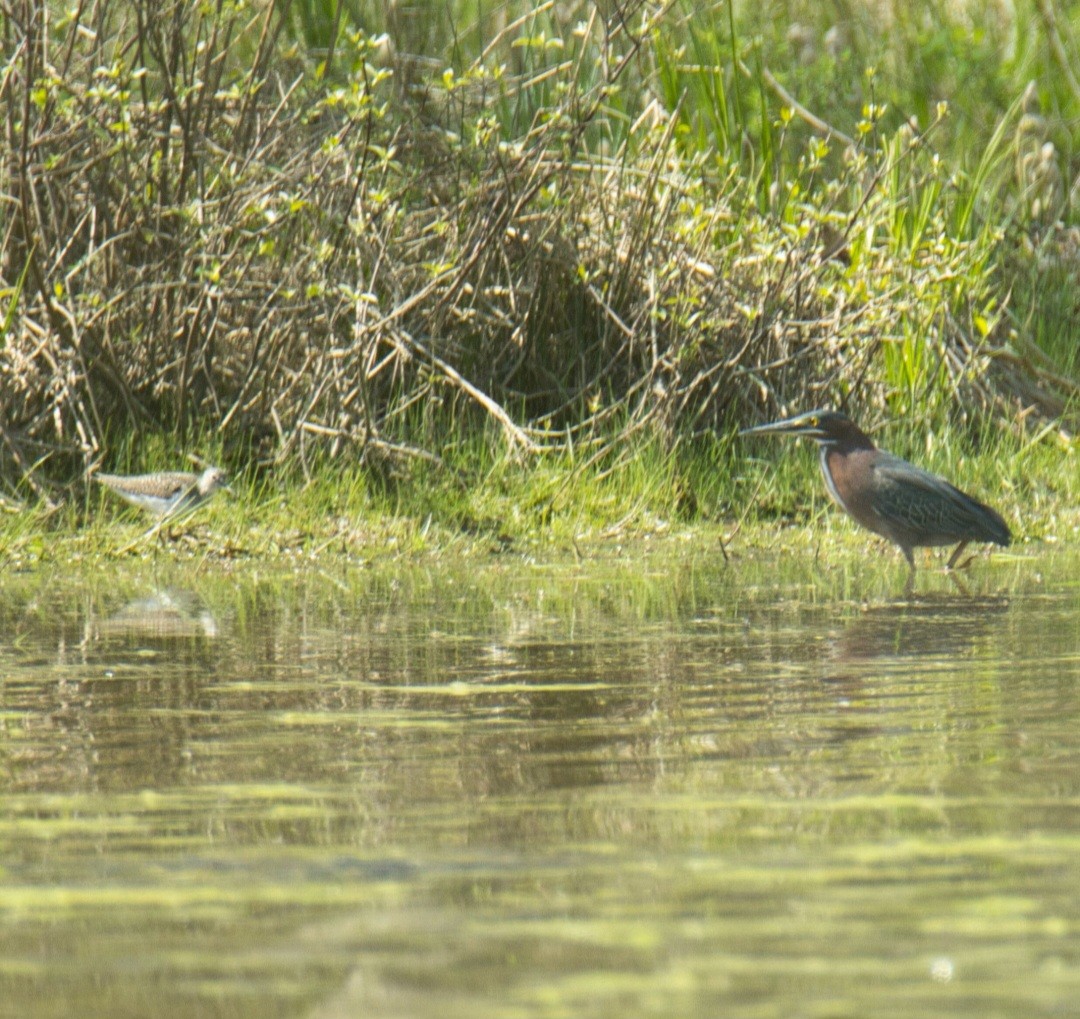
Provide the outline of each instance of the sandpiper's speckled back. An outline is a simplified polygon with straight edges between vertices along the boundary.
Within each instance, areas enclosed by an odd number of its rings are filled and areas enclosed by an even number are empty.
[[[131,476],[96,474],[95,479],[115,492],[127,501],[146,510],[156,516],[165,517],[194,508],[214,494],[219,488],[227,487],[227,474],[219,468],[211,466],[198,475],[188,472],[162,472]]]

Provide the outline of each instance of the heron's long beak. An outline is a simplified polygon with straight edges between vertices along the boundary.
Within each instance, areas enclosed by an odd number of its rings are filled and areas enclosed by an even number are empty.
[[[741,430],[738,434],[744,436],[775,434],[787,435],[812,434],[816,430],[810,419],[810,415],[799,415],[792,418],[780,420]]]

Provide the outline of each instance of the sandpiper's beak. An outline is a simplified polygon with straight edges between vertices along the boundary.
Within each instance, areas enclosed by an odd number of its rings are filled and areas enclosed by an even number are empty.
[[[221,491],[227,492],[231,495],[235,494],[229,482],[229,477],[225,472],[218,469],[214,469],[212,485],[210,488],[210,493]]]

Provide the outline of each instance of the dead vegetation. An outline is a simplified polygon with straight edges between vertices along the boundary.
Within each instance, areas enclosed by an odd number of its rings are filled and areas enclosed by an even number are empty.
[[[197,435],[218,434],[231,460],[304,464],[312,451],[372,458],[440,460],[458,432],[494,424],[521,456],[571,444],[597,459],[645,427],[675,437],[713,428],[753,404],[861,403],[988,408],[1021,396],[1052,411],[1064,397],[1014,352],[1005,359],[1008,323],[986,267],[998,238],[990,228],[953,229],[955,206],[922,135],[874,133],[858,151],[819,139],[798,164],[805,181],[833,166],[836,178],[814,196],[691,147],[681,139],[686,113],[640,88],[655,62],[650,33],[666,11],[637,1],[587,9],[579,45],[545,67],[493,73],[521,25],[511,20],[466,75],[421,74],[379,38],[341,35],[336,56],[340,74],[322,79],[285,47],[276,8],[210,11],[197,5],[95,0],[57,24],[39,2],[16,3],[7,16],[0,102],[6,145],[0,164],[0,272],[7,283],[5,344],[0,354],[0,472],[9,486],[22,481],[43,492],[82,474],[125,434],[166,433],[181,447]],[[916,224],[904,206],[935,186],[938,197]],[[528,113],[521,131],[509,133],[504,112]]]

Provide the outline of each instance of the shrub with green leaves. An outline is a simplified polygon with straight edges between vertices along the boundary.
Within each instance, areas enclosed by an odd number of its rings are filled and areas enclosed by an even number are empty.
[[[1066,260],[1069,205],[1035,171],[1052,160],[1067,181],[1062,115],[1032,130],[1044,100],[1022,102],[1027,75],[1049,82],[1055,51],[1044,12],[1045,54],[1032,43],[1020,13],[985,19],[927,2],[880,10],[878,5],[584,3],[415,5],[155,5],[98,0],[59,15],[34,2],[5,22],[7,61],[0,100],[8,145],[0,163],[0,267],[6,286],[0,474],[35,484],[68,479],[134,431],[172,436],[178,446],[207,430],[218,434],[230,458],[282,463],[349,450],[368,460],[436,460],[493,424],[515,456],[574,451],[602,459],[639,434],[671,445],[758,407],[842,403],[943,419],[1028,406],[1059,413],[1076,391],[1053,345],[1038,358],[1010,303],[1021,297],[1032,317],[1051,304],[1025,267]],[[1056,86],[1047,104],[1078,100]]]

